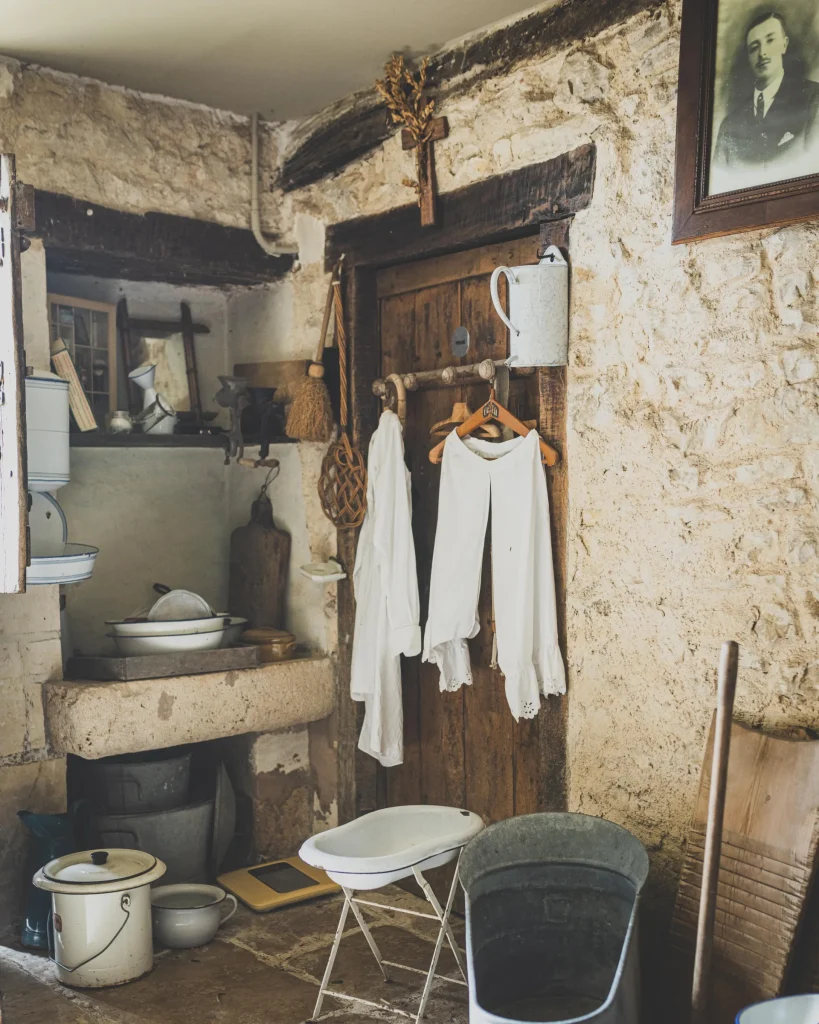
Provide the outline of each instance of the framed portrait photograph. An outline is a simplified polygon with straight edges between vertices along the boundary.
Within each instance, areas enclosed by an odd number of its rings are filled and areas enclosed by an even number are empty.
[[[677,118],[675,200],[672,240],[677,243],[819,216],[819,0],[684,0],[681,42]]]

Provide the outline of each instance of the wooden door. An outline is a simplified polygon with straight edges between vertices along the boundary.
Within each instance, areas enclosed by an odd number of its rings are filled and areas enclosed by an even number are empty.
[[[403,765],[382,772],[379,788],[379,804],[435,803],[470,808],[490,822],[538,810],[541,771],[540,718],[515,723],[505,698],[503,675],[489,667],[492,647],[489,546],[487,538],[479,610],[481,632],[469,643],[474,677],[473,686],[442,694],[438,689],[438,666],[422,663],[420,656],[403,660],[403,686],[405,757]],[[426,370],[508,356],[507,332],[491,305],[489,282],[492,270],[500,264],[517,265],[536,262],[539,239],[535,236],[382,270],[376,275],[382,374]],[[412,474],[413,520],[421,601],[422,626],[426,619],[441,467],[428,462],[431,425],[449,417],[454,401],[467,401],[474,411],[489,394],[485,384],[452,387],[441,386],[409,394],[405,440],[407,462]],[[511,380],[509,406],[520,419],[537,419],[539,410],[539,376]],[[471,339],[467,356],[457,361],[451,354],[451,337],[457,326],[467,327]],[[552,525],[559,533],[565,524],[558,522]],[[565,504],[560,505],[559,516],[565,516]]]

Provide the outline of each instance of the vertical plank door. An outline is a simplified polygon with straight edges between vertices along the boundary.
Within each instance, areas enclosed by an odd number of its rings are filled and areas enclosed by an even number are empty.
[[[386,805],[433,803],[469,807],[489,822],[537,810],[542,803],[539,730],[544,710],[538,718],[515,723],[505,698],[503,675],[489,667],[492,649],[489,544],[487,535],[479,609],[481,629],[470,645],[474,684],[453,692],[439,693],[437,666],[422,663],[420,656],[403,660],[403,679],[405,759],[403,765],[387,770],[379,790]],[[382,270],[376,275],[382,374],[427,370],[508,356],[507,331],[492,307],[488,283],[493,269],[502,263],[511,266],[537,262],[538,236],[534,236]],[[487,384],[439,387],[408,394],[405,451],[412,476],[413,520],[421,601],[422,625],[426,620],[441,468],[428,462],[428,451],[436,441],[428,433],[433,424],[448,418],[455,401],[467,401],[473,411],[487,399]],[[520,419],[539,419],[541,397],[538,376],[511,380],[509,406]],[[458,325],[469,329],[470,351],[459,361],[451,355],[451,336]],[[553,532],[564,530],[565,522],[553,523]],[[565,517],[565,502],[559,513]]]

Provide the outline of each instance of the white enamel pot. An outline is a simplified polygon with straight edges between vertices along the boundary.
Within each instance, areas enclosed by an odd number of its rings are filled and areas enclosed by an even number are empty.
[[[50,929],[53,947],[51,953],[58,980],[64,984],[80,988],[99,988],[123,984],[147,974],[153,967],[150,885],[165,874],[165,865],[150,854],[138,850],[114,849],[74,853],[51,861],[37,872],[33,880],[35,886],[52,893],[52,911]]]
[[[151,894],[154,935],[159,942],[171,948],[192,948],[204,945],[211,941],[221,925],[235,914],[238,905],[235,897],[216,886],[196,884],[178,884],[154,888]]]

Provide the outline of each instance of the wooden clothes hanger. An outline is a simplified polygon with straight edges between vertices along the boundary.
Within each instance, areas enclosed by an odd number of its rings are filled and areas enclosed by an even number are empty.
[[[472,433],[478,428],[488,422],[494,420],[509,428],[520,436],[526,436],[530,432],[529,428],[497,401],[494,387],[492,387],[487,402],[470,417],[456,428],[457,435],[462,438]],[[543,462],[549,466],[554,466],[559,458],[558,453],[539,437],[539,445]],[[429,451],[429,460],[434,464],[441,462],[446,438]]]

